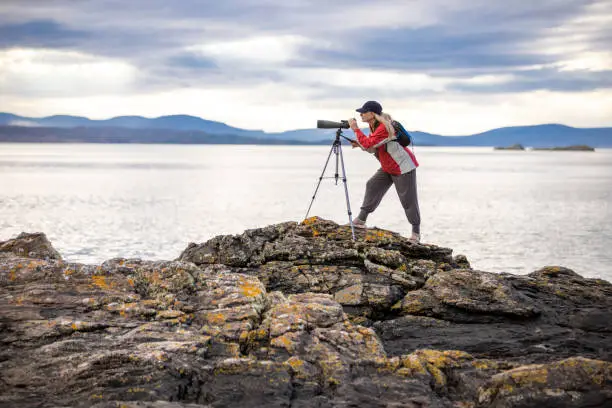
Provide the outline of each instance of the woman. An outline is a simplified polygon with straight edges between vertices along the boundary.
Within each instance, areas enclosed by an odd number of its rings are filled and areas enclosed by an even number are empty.
[[[375,210],[392,184],[394,185],[408,220],[412,227],[412,235],[410,239],[414,242],[420,242],[420,215],[417,196],[416,169],[419,165],[413,153],[407,148],[400,145],[396,139],[391,117],[382,112],[382,107],[377,101],[368,101],[360,108],[355,110],[361,114],[361,121],[369,123],[370,135],[366,136],[359,128],[354,117],[348,121],[357,138],[357,142],[351,142],[354,147],[360,147],[369,152],[374,153],[381,164],[381,168],[367,182],[365,195],[359,216],[353,221],[355,226],[365,228],[365,223],[369,214]]]

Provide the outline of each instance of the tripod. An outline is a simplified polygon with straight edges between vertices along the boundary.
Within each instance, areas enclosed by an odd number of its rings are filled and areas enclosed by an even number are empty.
[[[340,137],[343,137],[350,141],[350,139],[342,135],[342,128],[338,128],[336,132],[336,137],[332,144],[332,146],[319,179],[314,193],[306,214],[305,219],[307,219],[323,178],[334,178],[336,186],[338,184],[339,172],[338,174],[339,164],[341,164],[342,172],[342,180],[344,184],[345,193],[348,217],[351,228],[353,242],[355,239],[355,232],[350,205],[345,168],[342,151]],[[335,173],[333,177],[324,177],[325,172],[329,163],[332,153],[334,153],[336,162]]]

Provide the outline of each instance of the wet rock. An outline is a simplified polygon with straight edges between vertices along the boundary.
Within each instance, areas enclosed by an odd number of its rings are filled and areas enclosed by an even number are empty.
[[[351,239],[350,229],[316,217],[300,224],[284,223],[248,231],[238,236],[220,236],[202,244],[190,244],[176,261],[145,261],[138,259],[111,259],[97,266],[63,262],[60,257],[32,258],[44,252],[31,244],[37,240],[49,255],[56,252],[42,234],[26,234],[2,244],[0,255],[0,406],[23,407],[249,407],[253,406],[304,407],[478,407],[605,406],[612,403],[612,337],[608,323],[612,317],[612,285],[604,280],[586,279],[564,267],[546,267],[525,276],[471,270],[465,256],[452,256],[452,249],[413,243],[393,232],[375,229],[359,230],[356,242]]]
[[[480,406],[513,407],[518,405],[525,406],[584,407],[603,407],[612,405],[612,392],[600,392],[604,383],[612,379],[612,363],[576,357],[547,364],[521,366],[495,375],[479,389],[478,402]]]
[[[9,253],[26,258],[48,260],[52,259],[61,260],[60,254],[54,249],[44,233],[22,233],[14,239],[10,239],[6,241],[0,241],[0,254],[5,253]]]

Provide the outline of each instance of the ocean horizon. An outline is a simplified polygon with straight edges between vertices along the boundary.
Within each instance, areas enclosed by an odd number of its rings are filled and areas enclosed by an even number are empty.
[[[162,260],[176,259],[189,242],[201,243],[218,235],[242,233],[246,230],[288,221],[302,222],[330,150],[329,146],[58,144],[8,144],[0,144],[0,240],[12,239],[21,232],[44,232],[66,261],[95,264],[117,257]],[[458,254],[465,254],[474,269],[524,274],[547,265],[565,266],[584,276],[612,280],[612,255],[608,250],[612,240],[612,215],[609,204],[612,200],[612,149],[602,149],[592,152],[495,151],[491,148],[443,147],[416,147],[415,152],[421,165],[417,171],[423,242],[451,248]],[[343,146],[350,205],[354,216],[358,213],[366,182],[379,166],[376,160],[366,153]],[[342,224],[349,222],[342,180],[324,178],[310,214]],[[368,218],[368,224],[410,236],[410,227],[392,187],[378,209]],[[333,154],[325,176],[333,177],[335,162]]]

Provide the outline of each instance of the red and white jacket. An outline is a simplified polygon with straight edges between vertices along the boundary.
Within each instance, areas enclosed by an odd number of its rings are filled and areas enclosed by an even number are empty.
[[[399,175],[407,173],[417,168],[419,165],[414,154],[406,147],[402,146],[396,141],[390,141],[388,132],[386,128],[383,124],[379,124],[375,130],[367,137],[360,129],[354,130],[356,136],[360,145],[366,150],[371,151],[375,151],[376,156],[381,164],[382,170],[392,175]]]

